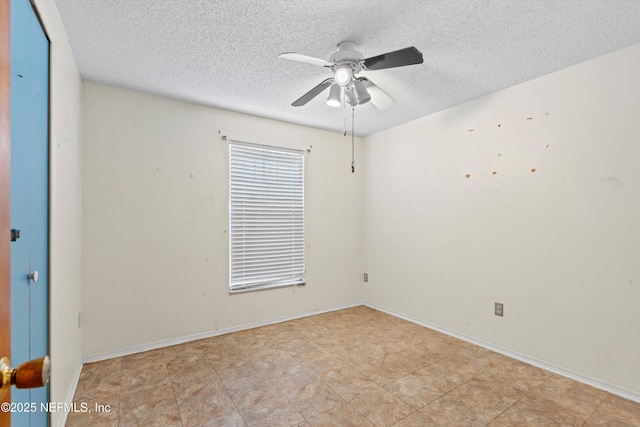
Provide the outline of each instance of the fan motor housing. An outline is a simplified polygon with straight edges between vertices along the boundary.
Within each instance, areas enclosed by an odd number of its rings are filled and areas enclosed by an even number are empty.
[[[340,43],[337,47],[337,51],[331,55],[330,60],[334,64],[331,68],[338,84],[344,86],[353,81],[353,76],[357,73],[362,70],[362,61],[365,59],[363,54],[355,50],[356,45],[352,42],[345,41]],[[348,81],[345,81],[346,73],[339,70],[344,70],[348,71],[351,77]]]

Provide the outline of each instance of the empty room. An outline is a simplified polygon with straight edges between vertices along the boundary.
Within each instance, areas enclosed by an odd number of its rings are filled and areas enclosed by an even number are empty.
[[[3,333],[1,343],[4,398],[0,426],[46,426],[284,427],[289,426],[640,426],[640,106],[640,3],[633,1],[387,1],[55,0],[7,0],[2,3],[0,224],[8,238],[0,246]]]

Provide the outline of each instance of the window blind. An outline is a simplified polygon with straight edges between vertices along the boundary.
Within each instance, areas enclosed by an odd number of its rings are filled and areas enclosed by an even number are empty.
[[[230,195],[230,293],[283,286],[305,284],[304,249],[304,155],[302,151],[284,149],[234,141],[230,141],[229,147]]]

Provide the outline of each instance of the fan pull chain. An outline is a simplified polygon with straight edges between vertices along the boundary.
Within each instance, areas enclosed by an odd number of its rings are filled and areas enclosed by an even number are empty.
[[[346,136],[347,132],[346,134],[346,89],[345,89],[343,91],[342,89],[342,94],[343,114],[343,136]]]
[[[352,173],[355,173],[355,167],[354,146],[354,133],[355,113],[355,109],[356,108],[352,107],[352,127],[351,131],[352,147],[352,162],[351,167]]]

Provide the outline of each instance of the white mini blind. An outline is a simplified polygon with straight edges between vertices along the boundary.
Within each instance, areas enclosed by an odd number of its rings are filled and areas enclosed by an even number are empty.
[[[229,147],[230,193],[230,292],[236,292],[292,285],[305,284],[304,248],[304,155],[301,151],[230,141]]]

